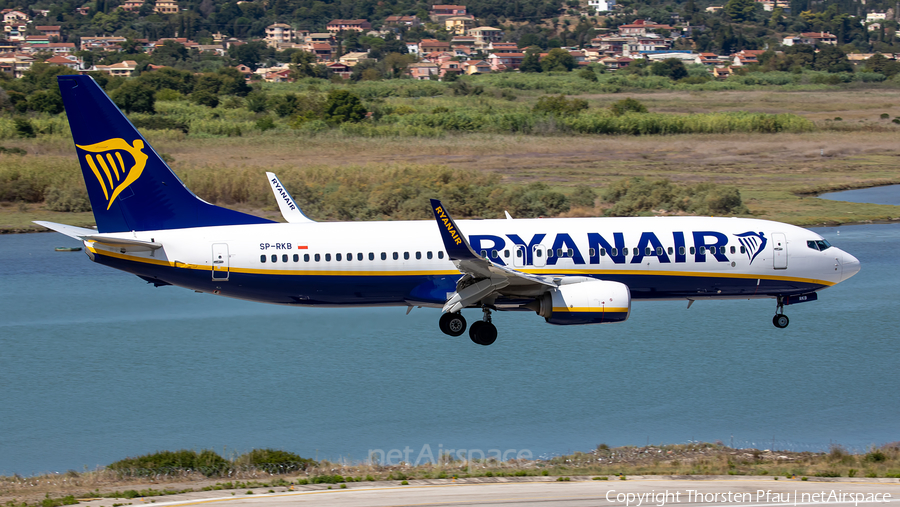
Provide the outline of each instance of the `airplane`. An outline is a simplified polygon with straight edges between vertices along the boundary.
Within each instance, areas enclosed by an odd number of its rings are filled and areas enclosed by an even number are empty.
[[[702,299],[775,299],[774,325],[782,329],[790,323],[783,306],[817,300],[818,292],[858,273],[861,263],[814,232],[796,226],[758,219],[699,217],[565,218],[514,219],[454,220],[440,200],[430,200],[434,220],[362,222],[316,222],[307,217],[274,174],[266,173],[286,224],[208,204],[190,192],[101,88],[89,76],[65,75],[57,77],[97,226],[96,230],[47,222],[36,223],[82,241],[91,261],[134,274],[157,287],[172,285],[210,294],[281,305],[339,307],[390,306],[440,308],[439,330],[451,336],[461,336],[468,327],[462,309],[481,310],[481,317],[468,326],[469,336],[475,344],[491,345],[498,336],[491,317],[495,311],[532,311],[552,325],[614,324],[628,320],[634,300],[682,300],[689,304]]]

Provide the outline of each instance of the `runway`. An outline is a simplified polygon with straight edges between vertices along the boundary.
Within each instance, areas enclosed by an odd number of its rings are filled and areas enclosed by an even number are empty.
[[[831,506],[850,507],[900,504],[900,481],[893,479],[802,481],[798,479],[751,478],[743,479],[722,478],[682,479],[592,480],[588,478],[558,481],[543,477],[538,480],[522,480],[498,482],[413,481],[408,485],[380,483],[376,485],[348,484],[347,488],[321,486],[303,491],[283,491],[272,493],[258,490],[249,495],[246,490],[238,490],[232,495],[222,491],[184,494],[181,499],[153,497],[155,506],[216,505],[226,507],[275,507],[301,505],[337,507],[364,506],[387,507],[548,505],[606,507],[696,507],[733,506],[737,507],[816,506]],[[150,504],[150,498],[139,501],[133,501],[133,505]]]

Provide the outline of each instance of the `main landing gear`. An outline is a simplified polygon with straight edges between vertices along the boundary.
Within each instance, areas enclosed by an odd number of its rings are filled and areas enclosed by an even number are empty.
[[[483,313],[483,319],[472,324],[469,329],[469,335],[472,341],[477,344],[486,346],[494,343],[497,337],[497,329],[491,322],[491,308],[486,305],[482,307]],[[447,313],[441,316],[439,323],[441,331],[451,336],[460,336],[465,332],[466,326],[466,321],[460,312],[455,313]]]
[[[789,319],[784,313],[784,300],[782,296],[777,296],[777,302],[776,313],[773,318],[773,323],[775,327],[782,329],[787,327],[789,323]]]

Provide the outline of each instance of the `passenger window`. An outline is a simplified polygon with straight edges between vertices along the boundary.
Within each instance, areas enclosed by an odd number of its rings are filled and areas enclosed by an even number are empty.
[[[595,256],[596,250],[594,248],[590,248],[589,251],[589,256],[591,257]]]
[[[288,262],[288,256],[287,254],[283,254],[282,257],[282,262]]]
[[[382,252],[381,255],[381,260],[385,260],[387,259],[387,255],[386,252]]]
[[[522,258],[523,256],[523,252],[521,249],[517,249],[516,252],[516,257],[518,258]]]
[[[438,257],[439,259],[443,259],[444,257],[444,252],[442,251],[438,251]]]
[[[399,255],[398,252],[393,252],[392,256],[394,261],[399,259]]]
[[[335,256],[335,260],[337,261],[341,261],[342,259],[342,254],[338,253]],[[326,258],[327,260],[327,257]]]
[[[368,257],[368,258],[370,261],[374,261],[375,257],[373,252],[369,252]]]
[[[690,247],[690,254],[693,255],[695,254],[695,247],[691,246],[693,247]]]
[[[560,249],[557,249],[557,257],[563,257],[563,251],[560,247]]]
[[[607,252],[606,252],[605,248],[601,248],[600,251],[600,255],[601,257],[606,255]]]
[[[700,255],[704,255],[706,252],[706,248],[705,246],[701,246],[699,249],[699,251]]]
[[[731,254],[735,254],[736,253],[736,249],[735,246],[731,246],[730,248],[730,252]]]
[[[656,250],[656,255],[659,256],[663,255],[663,248],[661,247],[657,247]]]
[[[488,257],[488,254],[486,250],[481,250],[481,257],[486,258]]]
[[[716,254],[716,250],[717,251],[715,246],[711,246],[710,248],[709,246],[709,253],[712,254]]]
[[[674,253],[674,248],[672,247],[668,247],[668,254],[671,255]]]
[[[740,248],[740,252],[741,254],[745,254],[746,252],[746,248],[742,245]]]
[[[260,257],[260,261],[261,263],[265,263],[266,261],[266,255],[264,254],[263,253]]]
[[[567,252],[567,256],[572,257],[574,256],[574,250],[572,249],[568,249]]]
[[[510,252],[507,248],[507,250],[504,250],[504,256],[505,258],[509,258],[510,256]]]
[[[685,248],[684,246],[680,246],[679,249],[679,255],[685,255]],[[693,253],[692,251],[691,253]]]
[[[325,256],[325,260],[326,262],[330,262],[331,260],[331,255],[330,253],[326,253]]]
[[[542,249],[537,249],[535,252],[536,256],[538,257],[542,257]]]
[[[364,260],[364,256],[361,252],[357,254],[357,259],[358,261],[362,261]]]
[[[645,247],[645,255],[647,256],[651,255],[651,248],[649,247]]]
[[[304,254],[303,260],[305,261],[303,262],[308,262],[310,261],[310,257],[309,254]]]
[[[610,255],[614,257],[617,257],[618,255],[618,249],[616,248],[612,248],[610,251]],[[602,250],[601,251],[602,253]]]
[[[499,258],[499,254],[497,250],[492,250],[491,252],[491,256],[494,260],[495,259]]]
[[[293,254],[293,262],[299,262],[299,254]]]
[[[275,263],[276,261],[277,263],[277,256],[276,254],[272,254],[271,257],[271,262]]]
[[[634,247],[633,250],[633,255],[637,256],[638,254],[639,256],[639,249],[636,247]]]
[[[431,251],[427,251],[426,254],[427,259],[432,259],[433,257],[433,255]]]
[[[420,260],[422,257],[420,250],[415,253],[415,258],[418,260]]]
[[[346,256],[346,260],[348,261],[352,261],[353,259],[353,254],[351,253],[347,253]]]
[[[320,262],[321,259],[320,254],[319,255],[318,253],[314,255],[314,258],[315,262]]]

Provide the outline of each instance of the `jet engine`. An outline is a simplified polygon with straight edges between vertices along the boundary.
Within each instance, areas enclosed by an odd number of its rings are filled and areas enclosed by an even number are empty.
[[[608,281],[591,280],[561,286],[545,293],[524,306],[545,318],[548,323],[559,325],[573,325],[623,322],[628,319],[631,307],[631,295],[628,287],[623,283]]]

